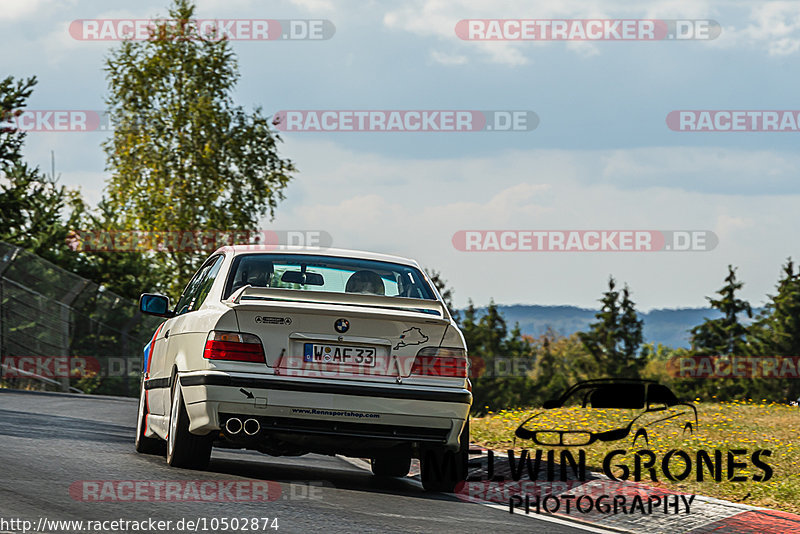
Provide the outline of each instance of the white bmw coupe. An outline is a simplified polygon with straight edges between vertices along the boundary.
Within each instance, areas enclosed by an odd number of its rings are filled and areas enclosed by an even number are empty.
[[[267,250],[258,245],[223,247],[210,256],[187,285],[173,310],[166,296],[143,293],[139,303],[141,312],[166,318],[146,346],[136,434],[136,450],[147,454],[162,451],[166,441],[166,460],[174,467],[206,468],[213,447],[246,448],[277,456],[319,453],[370,458],[374,475],[400,477],[408,474],[412,457],[420,458],[422,483],[428,491],[451,491],[465,478],[469,441],[469,412],[472,399],[465,340],[435,287],[415,261],[387,255],[343,250],[290,248]]]

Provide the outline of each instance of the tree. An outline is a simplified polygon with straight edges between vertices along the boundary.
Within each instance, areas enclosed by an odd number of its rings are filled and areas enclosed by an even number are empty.
[[[534,404],[540,404],[547,400],[554,399],[561,395],[572,385],[580,381],[596,378],[604,376],[593,357],[587,350],[578,333],[565,337],[548,328],[545,334],[533,341],[533,347],[537,357],[534,375],[535,383],[534,387],[535,397]]]
[[[635,309],[635,303],[631,300],[629,288],[626,285],[623,289],[620,307],[621,313],[620,323],[621,341],[621,348],[623,359],[623,367],[625,373],[632,376],[637,375],[640,370],[643,363],[640,359],[640,348],[644,340],[643,335],[643,330],[644,322],[640,319],[638,314]]]
[[[78,219],[83,207],[79,193],[58,185],[57,180],[49,178],[41,173],[38,168],[33,168],[20,161],[16,161],[3,170],[2,174],[7,183],[0,183],[0,240],[22,247],[62,266],[70,266],[76,256],[69,250],[66,240],[69,229]],[[62,218],[65,211],[70,211],[66,221]]]
[[[570,378],[568,374],[568,366],[563,358],[563,354],[554,347],[554,342],[558,337],[549,327],[547,331],[539,340],[540,346],[537,361],[534,388],[541,402],[551,399],[556,398],[570,386]]]
[[[26,133],[11,126],[0,128],[0,176],[4,179],[0,184],[0,240],[22,247],[66,268],[74,267],[76,256],[67,245],[66,240],[70,226],[76,224],[85,208],[78,192],[58,185],[56,177],[48,177],[37,168],[29,166],[21,157]],[[36,77],[16,81],[10,76],[0,82],[0,115],[5,120],[18,116],[23,111],[36,83]]]
[[[615,280],[610,276],[608,290],[603,294],[601,310],[594,316],[599,320],[591,324],[588,332],[579,333],[580,338],[603,374],[616,378],[631,377],[638,377],[644,362],[640,355],[640,348],[643,341],[643,323],[635,309],[635,304],[630,298],[630,291],[626,284],[621,293],[617,291]]]
[[[484,370],[482,376],[472,376],[473,390],[473,411],[480,414],[490,410],[526,406],[530,406],[535,398],[534,384],[529,375],[535,360],[535,354],[531,343],[521,335],[518,324],[509,332],[506,322],[492,300],[484,313],[479,315],[471,301],[465,311],[460,326],[468,348],[473,370],[479,364]]]
[[[747,339],[748,329],[738,319],[743,312],[748,318],[752,318],[752,309],[749,303],[737,297],[737,292],[741,290],[744,284],[736,280],[735,268],[729,265],[728,274],[725,279],[726,284],[717,292],[719,298],[706,297],[712,308],[721,312],[722,317],[715,319],[707,319],[700,325],[691,329],[691,346],[695,353],[706,355],[745,355],[747,351]]]
[[[748,342],[749,334],[748,328],[739,321],[742,314],[752,318],[752,310],[750,304],[737,296],[744,284],[736,279],[735,268],[729,264],[724,286],[716,292],[719,298],[706,297],[712,308],[721,312],[721,317],[714,319],[706,318],[704,322],[690,330],[691,336],[690,341],[692,354],[701,356],[722,357],[743,357],[750,353],[751,348]],[[693,381],[698,392],[702,391],[715,396],[721,400],[753,396],[761,389],[758,383],[752,379],[702,379]]]
[[[797,357],[800,353],[800,271],[795,272],[793,261],[789,258],[783,268],[783,276],[778,282],[776,295],[769,295],[770,300],[758,318],[750,327],[751,356],[760,357]],[[781,389],[780,395],[795,401],[800,395],[800,384],[796,378],[778,381],[771,379],[773,389],[772,394],[777,393],[776,389]]]
[[[50,261],[63,268],[89,279],[122,296],[137,298],[143,289],[156,289],[159,280],[146,259],[134,253],[117,253],[113,252],[83,253],[75,251],[70,245],[71,232],[89,225],[107,229],[113,228],[114,220],[118,215],[101,202],[98,213],[91,213],[78,192],[58,184],[58,177],[47,175],[23,161],[21,151],[24,145],[25,132],[10,128],[0,131],[0,175],[5,179],[0,184],[0,240],[21,247]],[[23,110],[36,82],[35,78],[17,82],[11,76],[0,82],[0,103],[4,117],[15,116]]]
[[[794,272],[794,262],[789,258],[783,268],[783,276],[779,281],[777,287],[777,294],[769,296],[770,300],[756,322],[751,327],[752,339],[757,352],[764,356],[800,356],[800,271]]]
[[[113,135],[104,145],[107,155],[107,166],[112,175],[107,188],[108,206],[121,215],[123,228],[149,231],[254,230],[260,218],[268,214],[272,217],[295,168],[289,160],[280,158],[277,151],[278,135],[274,133],[258,107],[250,115],[233,102],[231,95],[238,79],[237,61],[226,39],[201,34],[197,24],[190,23],[196,8],[190,0],[175,0],[169,11],[171,21],[160,22],[149,40],[123,42],[106,61],[105,68],[109,85],[107,104],[115,126]],[[154,257],[161,271],[170,272],[172,294],[176,295],[208,251],[197,250],[182,252],[174,251]]]
[[[448,309],[456,322],[459,322],[460,316],[452,301],[453,293],[452,289],[447,286],[447,281],[442,278],[441,272],[431,269],[425,269],[426,273],[431,280],[442,297]]]
[[[5,123],[22,113],[25,103],[32,93],[37,81],[35,76],[24,80],[15,80],[11,75],[0,81],[0,123]],[[21,151],[26,133],[11,126],[1,126],[0,131],[0,170],[5,171],[10,167],[21,160]]]
[[[111,291],[125,297],[138,300],[142,292],[167,291],[170,281],[163,271],[152,268],[156,252],[112,251],[82,252],[79,256],[79,261],[73,269],[76,273],[90,279]],[[113,232],[121,230],[120,215],[112,209],[106,200],[101,200],[93,212],[85,212],[80,218],[82,228],[99,229],[103,231]]]

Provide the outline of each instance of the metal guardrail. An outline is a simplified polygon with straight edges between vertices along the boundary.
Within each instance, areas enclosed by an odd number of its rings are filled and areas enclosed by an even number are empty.
[[[91,281],[65,270],[42,258],[8,243],[0,242],[0,364],[21,357],[60,358],[87,357],[99,362],[99,369],[94,369],[92,375],[82,374],[59,376],[51,376],[10,364],[4,365],[0,380],[4,387],[70,390],[127,395],[134,394],[138,388],[138,374],[132,371],[141,359],[142,348],[149,340],[159,321],[155,318],[141,315],[134,301],[120,296]],[[126,372],[110,372],[111,360],[126,362],[121,365]]]
[[[15,367],[13,365],[6,363],[1,363],[0,367],[3,376],[10,372],[16,374],[20,374],[44,382],[61,386],[61,382],[50,378]],[[84,391],[69,385],[69,392],[84,393]]]

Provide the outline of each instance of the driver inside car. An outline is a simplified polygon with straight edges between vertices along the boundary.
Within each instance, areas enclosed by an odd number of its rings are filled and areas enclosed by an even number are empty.
[[[348,280],[345,288],[345,292],[350,293],[356,293],[380,295],[385,295],[385,288],[382,278],[374,272],[369,270],[361,270],[353,273]]]
[[[246,283],[254,287],[269,287],[270,278],[273,272],[273,267],[271,262],[254,262],[247,265],[244,277]]]

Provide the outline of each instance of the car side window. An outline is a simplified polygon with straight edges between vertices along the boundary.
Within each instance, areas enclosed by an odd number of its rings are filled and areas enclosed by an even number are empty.
[[[224,256],[220,255],[208,260],[197,272],[186,287],[176,306],[176,315],[178,315],[192,311],[198,308],[205,299],[221,266]]]
[[[211,266],[204,278],[200,283],[196,298],[194,300],[190,305],[190,311],[199,308],[203,303],[208,295],[215,280],[220,270],[224,257],[219,255]]]

